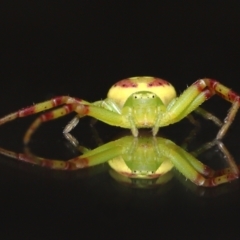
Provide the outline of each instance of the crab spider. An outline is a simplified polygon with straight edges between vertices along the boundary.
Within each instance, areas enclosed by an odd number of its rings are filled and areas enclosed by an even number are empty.
[[[239,107],[239,96],[231,90],[213,79],[204,78],[197,81],[189,87],[178,97],[173,86],[168,82],[162,79],[153,77],[144,76],[140,77],[134,77],[122,80],[116,83],[111,87],[105,100],[97,101],[92,103],[79,99],[67,96],[56,97],[50,100],[19,110],[0,119],[0,125],[17,118],[26,116],[59,106],[59,108],[50,111],[43,114],[35,120],[26,133],[23,142],[28,143],[31,135],[41,123],[63,116],[75,111],[78,115],[64,128],[64,133],[70,132],[77,124],[80,118],[86,116],[91,116],[110,125],[131,129],[133,136],[138,137],[138,128],[151,128],[154,137],[160,128],[177,122],[188,116],[191,112],[195,111],[199,113],[204,117],[213,120],[216,124],[221,125],[221,122],[211,114],[198,107],[212,96],[216,94],[233,104],[217,135],[216,139],[221,139],[225,135],[235,116]]]
[[[146,135],[135,138],[132,136],[126,136],[116,140],[107,143],[92,150],[88,150],[81,146],[78,148],[82,151],[84,149],[84,154],[66,161],[41,158],[32,154],[27,147],[25,154],[19,153],[15,153],[6,149],[0,148],[0,153],[6,156],[25,162],[56,170],[74,170],[81,169],[101,164],[108,162],[111,168],[122,177],[111,174],[117,180],[135,184],[135,187],[150,187],[164,183],[170,180],[172,176],[170,172],[173,167],[177,169],[185,177],[196,185],[206,187],[213,187],[237,179],[239,175],[239,171],[238,167],[225,147],[220,141],[213,142],[213,145],[217,143],[220,149],[223,153],[230,167],[215,171],[202,163],[189,153],[168,139]],[[207,148],[212,146],[208,144]]]

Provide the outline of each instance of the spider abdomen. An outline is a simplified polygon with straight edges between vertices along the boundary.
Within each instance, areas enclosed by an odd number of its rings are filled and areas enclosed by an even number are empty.
[[[136,93],[142,91],[146,91],[154,93],[158,96],[165,105],[169,105],[168,104],[172,99],[176,97],[176,93],[174,88],[170,83],[165,80],[158,78],[146,76],[140,76],[136,77],[133,77],[125,79],[122,80],[114,84],[110,89],[108,93],[107,98],[113,100],[115,103],[121,107],[125,104],[126,100],[134,93]]]

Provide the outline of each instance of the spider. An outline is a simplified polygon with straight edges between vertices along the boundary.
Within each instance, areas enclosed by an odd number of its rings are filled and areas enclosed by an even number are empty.
[[[44,113],[36,119],[27,131],[24,138],[24,142],[28,143],[31,136],[39,125],[44,122],[61,117],[75,111],[77,114],[64,129],[63,133],[69,133],[78,123],[80,118],[86,116],[90,116],[111,125],[131,129],[133,136],[138,137],[138,128],[151,128],[153,136],[156,136],[160,127],[168,126],[177,122],[188,116],[191,112],[195,111],[204,117],[211,120],[221,127],[215,139],[222,139],[233,121],[239,107],[240,98],[236,93],[213,79],[206,78],[198,80],[189,87],[177,98],[174,87],[170,83],[162,79],[148,76],[140,76],[138,77],[133,77],[122,80],[114,84],[109,91],[106,99],[91,103],[84,100],[67,96],[60,96],[44,102],[19,110],[0,119],[0,125],[20,117],[24,117],[30,115],[49,109],[54,108],[59,106],[59,108]],[[223,125],[219,119],[199,107],[204,102],[216,93],[226,100],[233,103]]]
[[[25,149],[25,154],[21,153],[17,153],[1,148],[0,153],[4,155],[21,161],[30,163],[44,167],[57,170],[74,170],[81,169],[101,164],[108,162],[110,166],[116,174],[111,171],[110,173],[113,178],[128,185],[134,185],[134,187],[146,188],[151,187],[168,182],[172,177],[170,171],[174,166],[185,177],[196,185],[206,187],[213,187],[237,179],[239,175],[239,171],[238,167],[228,151],[223,144],[219,141],[201,148],[200,151],[204,151],[217,143],[220,149],[224,155],[230,167],[215,171],[202,163],[192,154],[189,153],[174,143],[170,140],[160,137],[152,137],[148,133],[137,138],[130,136],[125,136],[114,141],[109,142],[92,150],[89,150],[79,145],[79,150],[84,154],[66,161],[41,158],[32,154],[28,148]]]

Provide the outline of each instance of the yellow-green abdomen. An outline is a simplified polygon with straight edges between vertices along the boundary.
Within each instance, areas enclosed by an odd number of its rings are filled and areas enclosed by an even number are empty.
[[[176,97],[176,92],[173,86],[168,82],[162,79],[153,77],[145,76],[141,76],[137,77],[133,77],[121,80],[112,86],[109,91],[107,97],[115,102],[121,107],[122,107],[129,96],[136,92],[143,91],[147,91],[155,93],[162,101],[164,105],[168,105],[168,104],[172,99]]]

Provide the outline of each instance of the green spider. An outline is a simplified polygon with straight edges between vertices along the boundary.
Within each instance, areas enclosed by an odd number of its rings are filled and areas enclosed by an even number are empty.
[[[59,107],[43,114],[35,120],[25,134],[24,141],[27,145],[31,136],[41,123],[64,116],[71,112],[75,111],[77,115],[65,128],[63,132],[66,135],[76,126],[80,118],[86,116],[91,116],[108,124],[125,128],[131,129],[133,136],[138,137],[138,128],[151,128],[154,137],[160,128],[177,122],[188,116],[193,110],[208,119],[221,126],[216,138],[218,140],[224,137],[238,110],[239,106],[239,96],[231,90],[213,79],[201,79],[197,81],[189,87],[178,97],[172,85],[165,80],[157,78],[144,76],[125,79],[116,83],[111,87],[105,100],[90,103],[84,100],[65,96],[56,97],[50,100],[19,110],[0,119],[0,125],[19,117],[23,117],[37,113],[52,108]],[[173,143],[165,140],[161,140],[155,137],[156,144],[164,145],[158,151],[160,156],[167,157],[172,161],[173,165],[189,179],[198,185],[209,186],[217,185],[238,178],[239,174],[238,169],[233,161],[231,161],[232,171],[216,177],[212,177],[212,171],[208,172],[208,168],[196,160],[188,160],[192,158]],[[115,150],[120,147],[114,143],[107,144],[76,158],[70,160],[64,163],[60,161],[53,162],[45,159],[42,163],[52,168],[69,169],[75,169],[87,167],[101,163],[102,158],[110,160]],[[216,93],[233,104],[232,105],[223,125],[219,119],[198,107]],[[119,154],[129,148],[124,146],[117,150]],[[123,144],[124,141],[131,143],[126,139],[118,141]],[[141,177],[141,174],[136,174],[137,179]],[[152,174],[157,174],[155,169]],[[206,180],[206,175],[211,180]],[[151,173],[146,175],[150,177]],[[94,155],[87,157],[89,154]]]
[[[22,161],[48,168],[58,170],[74,170],[81,169],[101,164],[108,162],[110,166],[114,171],[110,172],[111,176],[118,181],[126,183],[135,187],[146,188],[151,187],[168,182],[172,177],[170,170],[174,167],[188,179],[198,186],[208,187],[212,187],[237,179],[239,175],[239,169],[230,155],[221,142],[217,143],[224,154],[230,167],[220,170],[215,171],[202,163],[189,153],[171,141],[167,139],[159,137],[153,137],[148,134],[136,138],[132,136],[126,136],[116,140],[107,143],[92,150],[88,150],[80,145],[79,148],[84,154],[67,161],[49,159],[41,158],[32,154],[28,148],[25,154],[17,153],[1,148],[0,153],[6,156]]]
[[[232,106],[228,114],[217,135],[216,139],[221,139],[225,135],[235,116],[239,107],[239,96],[233,91],[214,80],[205,78],[197,81],[189,87],[178,97],[172,85],[168,82],[162,79],[148,76],[141,76],[139,77],[134,77],[122,80],[118,82],[111,87],[105,100],[97,101],[92,103],[79,99],[67,96],[56,97],[50,100],[19,110],[0,119],[0,125],[19,117],[23,117],[56,107],[63,105],[57,109],[45,113],[38,117],[25,134],[24,142],[28,143],[32,134],[41,123],[64,116],[74,111],[78,114],[65,128],[63,132],[68,133],[78,124],[79,118],[86,116],[91,116],[110,125],[131,129],[133,136],[138,137],[138,128],[151,128],[153,136],[156,136],[160,127],[168,126],[177,122],[188,116],[191,112],[195,111],[204,117],[213,121],[218,125],[221,125],[221,121],[211,114],[198,107],[216,93],[225,99],[231,102]]]

